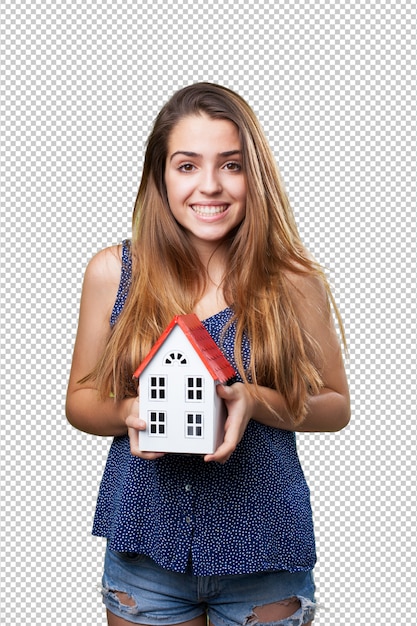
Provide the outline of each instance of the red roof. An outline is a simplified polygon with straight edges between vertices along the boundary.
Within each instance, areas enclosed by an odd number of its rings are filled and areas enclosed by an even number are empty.
[[[198,317],[194,314],[176,315],[163,332],[150,351],[134,373],[133,377],[138,378],[155,355],[175,326],[179,326],[182,330],[206,367],[214,380],[224,383],[236,376],[236,372],[219,348]]]

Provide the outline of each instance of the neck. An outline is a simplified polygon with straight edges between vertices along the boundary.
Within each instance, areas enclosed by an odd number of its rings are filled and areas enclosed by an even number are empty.
[[[205,319],[222,310],[227,306],[224,296],[222,285],[227,269],[227,248],[223,245],[219,245],[215,248],[206,246],[203,250],[199,249],[199,257],[206,271],[206,283],[204,292],[195,307],[194,311],[200,319]]]
[[[197,247],[197,253],[201,262],[206,269],[208,278],[217,277],[220,272],[222,277],[225,272],[227,263],[228,253],[227,255],[228,247],[227,242],[217,243],[214,245],[207,242]]]

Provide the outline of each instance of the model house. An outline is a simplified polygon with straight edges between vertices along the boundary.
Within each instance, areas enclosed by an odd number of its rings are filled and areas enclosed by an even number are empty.
[[[147,422],[147,428],[139,434],[140,448],[144,451],[203,454],[212,453],[223,440],[223,431],[226,412],[224,402],[217,396],[216,389],[217,384],[230,384],[237,374],[195,314],[174,317],[152,349],[134,373],[139,383],[139,416]]]

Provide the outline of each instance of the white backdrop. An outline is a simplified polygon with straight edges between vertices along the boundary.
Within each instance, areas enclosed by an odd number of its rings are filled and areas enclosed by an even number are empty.
[[[299,450],[312,492],[319,556],[316,578],[321,609],[315,623],[322,625],[408,624],[415,613],[416,567],[415,393],[416,389],[416,111],[415,4],[409,0],[318,2],[183,2],[34,1],[1,1],[1,101],[2,419],[1,622],[6,625],[78,626],[106,624],[99,592],[104,542],[90,535],[96,495],[110,441],[77,432],[65,422],[64,403],[84,267],[93,253],[130,235],[130,217],[140,177],[145,140],[159,108],[177,88],[203,79],[235,89],[248,100],[260,118],[280,166],[304,241],[328,270],[346,326],[350,352],[348,364],[353,410],[351,425],[341,433],[299,435]]]

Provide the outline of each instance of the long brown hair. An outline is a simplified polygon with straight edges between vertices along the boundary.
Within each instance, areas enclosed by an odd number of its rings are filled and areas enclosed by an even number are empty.
[[[101,397],[111,394],[118,399],[136,394],[132,373],[175,314],[190,313],[205,290],[206,272],[193,248],[187,233],[175,220],[169,207],[164,179],[168,140],[175,125],[186,116],[204,114],[214,119],[224,119],[233,122],[239,130],[247,186],[246,215],[241,224],[229,235],[227,272],[222,286],[226,302],[233,310],[237,327],[235,350],[235,358],[243,380],[252,382],[251,391],[256,394],[258,384],[279,390],[284,396],[296,424],[305,417],[308,395],[318,392],[322,384],[319,369],[320,349],[303,329],[293,301],[294,286],[288,278],[290,272],[319,276],[334,307],[340,325],[340,318],[323,271],[310,257],[301,242],[290,205],[273,156],[256,116],[245,100],[229,89],[210,83],[198,83],[177,91],[160,111],[148,140],[142,177],[133,214],[132,259],[133,266],[131,286],[125,306],[111,333],[102,357],[94,370],[85,380],[95,378]],[[246,332],[252,349],[249,369],[245,372],[241,354],[241,341]]]

